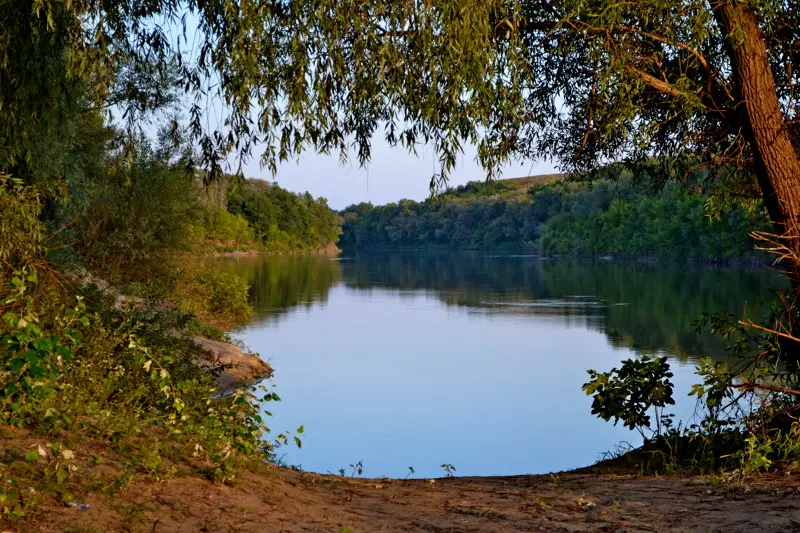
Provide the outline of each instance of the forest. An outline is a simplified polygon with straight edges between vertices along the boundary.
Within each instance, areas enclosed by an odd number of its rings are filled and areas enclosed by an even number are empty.
[[[344,220],[341,246],[349,249],[438,248],[484,250],[525,250],[538,253],[587,256],[612,255],[620,257],[678,257],[720,261],[732,259],[763,258],[754,251],[749,232],[769,229],[768,220],[761,205],[738,202],[713,216],[707,207],[713,197],[698,190],[695,179],[687,186],[672,182],[655,188],[648,179],[635,179],[631,174],[607,172],[604,178],[587,183],[575,180],[557,180],[520,188],[515,180],[472,182],[448,190],[423,202],[406,200],[381,206],[363,203],[346,208],[342,213]]]

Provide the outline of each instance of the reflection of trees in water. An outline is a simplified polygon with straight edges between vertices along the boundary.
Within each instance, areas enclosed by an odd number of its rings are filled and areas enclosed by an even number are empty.
[[[270,321],[298,306],[309,308],[316,302],[326,302],[331,288],[341,281],[342,274],[339,262],[316,256],[297,255],[295,256],[250,256],[220,259],[216,264],[224,270],[235,273],[245,279],[250,285],[250,301],[254,308],[254,324]]]
[[[398,289],[435,291],[446,304],[475,308],[488,312],[546,315],[568,317],[573,322],[583,317],[586,326],[606,334],[613,345],[648,353],[663,351],[675,354],[682,359],[693,359],[699,356],[724,356],[724,344],[708,334],[696,335],[694,325],[703,312],[726,312],[741,316],[746,310],[749,314],[758,302],[768,298],[781,283],[775,274],[758,269],[731,269],[682,264],[655,265],[598,261],[543,260],[532,258],[467,254],[436,254],[392,253],[361,255],[343,267],[345,282],[351,288],[371,288],[378,284]]]
[[[598,261],[544,260],[533,258],[462,253],[425,253],[398,252],[358,255],[354,260],[341,262],[313,256],[260,256],[222,259],[217,264],[223,269],[237,273],[249,282],[256,323],[270,321],[298,306],[310,307],[316,302],[325,302],[332,287],[343,280],[348,287],[360,290],[390,289],[434,293],[447,305],[467,307],[474,312],[558,317],[566,323],[604,333],[613,345],[647,353],[663,351],[677,355],[681,360],[692,360],[699,356],[724,356],[724,343],[708,334],[697,335],[693,325],[703,312],[726,312],[741,316],[745,311],[752,312],[754,304],[767,298],[780,284],[778,276],[760,269],[730,269],[684,264],[655,265]]]

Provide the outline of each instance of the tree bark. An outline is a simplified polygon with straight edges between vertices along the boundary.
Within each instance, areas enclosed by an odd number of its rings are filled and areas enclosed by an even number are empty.
[[[769,215],[783,243],[793,251],[793,260],[783,260],[795,288],[800,288],[800,160],[792,143],[779,103],[773,74],[769,62],[764,35],[759,25],[755,12],[747,3],[734,0],[725,0],[712,3],[714,15],[724,34],[738,97],[736,112],[742,117],[743,132],[752,148],[755,161],[755,171]]]

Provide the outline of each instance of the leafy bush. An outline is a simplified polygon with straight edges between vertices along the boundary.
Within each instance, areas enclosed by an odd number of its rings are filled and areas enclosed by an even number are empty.
[[[213,379],[199,363],[200,349],[189,337],[190,315],[154,301],[139,301],[123,307],[98,290],[85,292],[85,299],[52,289],[36,288],[40,283],[32,276],[13,278],[14,291],[7,291],[0,304],[6,307],[0,326],[0,421],[54,436],[78,429],[85,435],[98,435],[110,440],[131,458],[132,450],[146,450],[157,457],[169,448],[179,455],[205,458],[218,466],[220,477],[231,476],[231,454],[249,455],[269,451],[263,440],[268,431],[260,415],[260,403],[278,398],[267,390],[260,400],[244,389],[226,397],[211,399],[215,389]]]
[[[173,276],[176,266],[174,260],[176,252],[189,250],[195,245],[193,227],[199,223],[201,210],[197,185],[193,176],[188,175],[184,169],[173,167],[164,156],[158,153],[146,142],[141,141],[128,171],[115,170],[109,161],[108,173],[87,184],[85,206],[73,205],[63,217],[75,220],[73,232],[75,247],[82,255],[89,266],[102,272],[110,282],[123,282]]]
[[[211,239],[228,242],[233,242],[237,243],[255,240],[255,233],[246,220],[240,216],[234,215],[219,207],[213,206],[209,208],[205,223],[206,231],[206,237]]]
[[[82,314],[86,307],[79,300],[72,308],[68,307],[55,317],[54,331],[48,331],[40,326],[29,291],[37,281],[35,274],[24,268],[9,280],[12,290],[0,299],[0,307],[9,309],[2,316],[3,325],[0,329],[0,393],[2,400],[0,407],[0,419],[5,423],[20,426],[45,402],[56,392],[55,384],[65,367],[72,362],[74,350],[80,345],[80,339],[75,327],[88,324],[88,319]]]
[[[6,282],[15,270],[31,263],[41,265],[43,230],[39,217],[41,207],[37,191],[32,187],[23,185],[21,181],[13,178],[6,174],[0,173],[0,240],[0,284]]]
[[[249,303],[249,285],[245,280],[234,274],[213,268],[201,268],[195,271],[190,267],[183,280],[177,284],[175,300],[180,308],[197,316],[202,323],[224,329],[233,325],[243,324],[252,320],[252,308]]]
[[[0,231],[21,231],[0,242],[3,271],[9,273],[0,278],[0,420],[58,440],[65,434],[103,437],[116,447],[132,468],[158,474],[163,456],[194,457],[212,464],[214,478],[229,478],[237,461],[271,459],[271,445],[264,441],[268,431],[261,416],[261,402],[276,400],[277,396],[266,390],[258,398],[248,390],[239,390],[223,398],[214,398],[215,385],[212,377],[200,363],[201,352],[190,336],[197,328],[192,315],[159,300],[142,297],[125,302],[94,287],[77,294],[70,284],[44,281],[39,274],[51,272],[43,259],[37,195],[17,182],[4,180],[0,189],[0,203],[7,208]],[[201,270],[197,277],[210,310],[242,316],[248,315],[246,283],[231,276]],[[131,286],[146,297],[150,285],[139,284]],[[59,488],[71,473],[66,469],[57,475]],[[15,505],[3,505],[10,512],[20,511]]]
[[[670,427],[671,415],[663,415],[663,408],[667,405],[674,405],[673,392],[673,385],[669,378],[673,376],[666,357],[651,359],[645,356],[639,359],[630,359],[623,361],[620,369],[614,368],[609,372],[601,373],[594,370],[588,370],[591,380],[582,386],[587,395],[593,396],[592,413],[607,421],[613,418],[615,424],[621,420],[626,427],[638,430],[644,439],[648,438],[643,429],[651,429],[651,419],[648,413],[651,408],[655,410],[657,426],[653,434],[660,437],[664,428]]]

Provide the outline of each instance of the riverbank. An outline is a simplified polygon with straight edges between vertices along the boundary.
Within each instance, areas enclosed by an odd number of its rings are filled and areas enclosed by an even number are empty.
[[[18,483],[43,499],[25,517],[4,522],[4,530],[23,532],[90,533],[105,531],[180,532],[379,532],[478,532],[553,531],[588,532],[609,531],[702,532],[790,531],[800,527],[800,484],[796,478],[763,478],[756,481],[722,484],[714,478],[687,476],[643,476],[596,472],[591,469],[547,475],[423,480],[358,479],[305,473],[267,465],[243,471],[227,484],[213,483],[202,476],[204,464],[183,459],[170,464],[173,476],[126,475],[132,466],[114,457],[109,445],[98,441],[71,442],[70,477],[72,502],[66,505],[49,500],[45,492],[38,492],[37,482],[16,473]],[[19,435],[19,431],[3,428],[0,446],[6,469],[8,458],[45,444],[42,438]]]
[[[291,255],[312,255],[324,257],[335,257],[342,253],[335,243],[329,243],[314,249],[277,249],[273,247],[246,247],[242,248],[238,247],[233,248],[222,246],[215,246],[203,254],[212,257],[235,257],[265,255],[280,255],[284,256]]]

